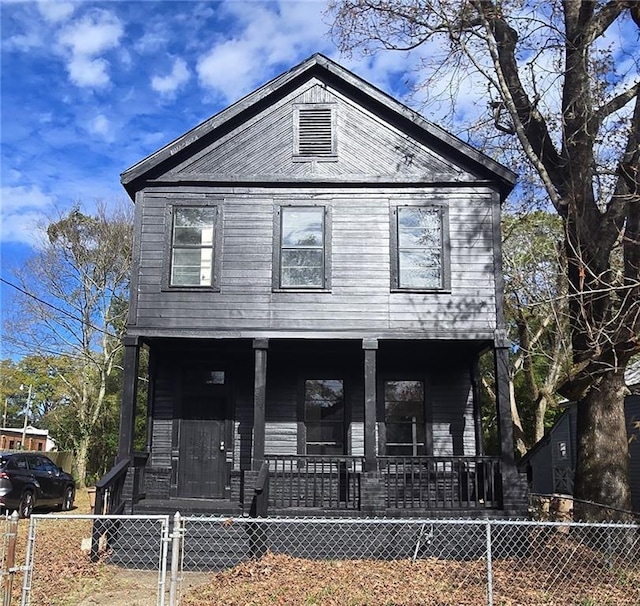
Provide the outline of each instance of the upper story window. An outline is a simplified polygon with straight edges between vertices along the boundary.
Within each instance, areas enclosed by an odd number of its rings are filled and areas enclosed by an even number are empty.
[[[315,104],[297,106],[294,113],[294,159],[300,161],[317,160],[322,161],[335,160],[337,152],[337,141],[335,123],[335,109],[329,105]]]
[[[394,209],[392,223],[392,287],[396,289],[417,290],[444,290],[450,288],[448,242],[448,222],[447,209],[443,206],[432,205],[430,206],[399,206]]]
[[[212,287],[214,283],[215,232],[217,211],[216,206],[174,206],[173,211],[173,221],[171,245],[171,257],[170,286],[177,287]]]
[[[324,289],[326,285],[326,236],[325,207],[290,206],[280,208],[279,279],[278,288]]]

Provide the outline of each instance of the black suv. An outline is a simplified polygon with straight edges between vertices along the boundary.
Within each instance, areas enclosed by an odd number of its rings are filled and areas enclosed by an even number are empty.
[[[10,511],[17,510],[20,517],[25,518],[29,517],[35,507],[55,507],[61,510],[68,510],[72,508],[75,496],[75,483],[73,477],[58,467],[47,457],[39,453],[21,452],[12,452],[8,453],[0,453],[0,506]]]

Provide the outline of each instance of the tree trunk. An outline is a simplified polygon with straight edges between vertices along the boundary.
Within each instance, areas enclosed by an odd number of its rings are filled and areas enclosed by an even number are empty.
[[[84,488],[85,486],[87,470],[87,464],[89,448],[89,436],[82,436],[77,443],[75,451],[75,470],[78,488]]]
[[[624,411],[624,403],[626,392],[624,373],[620,370],[607,372],[578,404],[577,427],[577,454],[576,481],[574,495],[579,499],[601,504],[605,503],[617,509],[631,511],[631,505],[628,472],[628,442]],[[621,511],[609,510],[583,503],[575,502],[575,520],[625,519],[625,515]]]

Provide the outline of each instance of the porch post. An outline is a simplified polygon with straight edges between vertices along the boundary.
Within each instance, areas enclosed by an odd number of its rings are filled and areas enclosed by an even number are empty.
[[[364,418],[364,443],[365,461],[367,473],[376,471],[376,443],[375,439],[376,417],[376,369],[378,342],[378,339],[363,339],[364,359],[364,397],[365,403]]]
[[[265,415],[266,393],[266,377],[267,359],[268,339],[254,339],[253,344],[255,355],[254,396],[253,448],[252,453],[252,471],[259,471],[264,461],[265,449]]]
[[[123,384],[120,412],[120,423],[118,455],[117,460],[120,461],[133,455],[133,447],[136,401],[137,399],[137,383],[139,366],[140,350],[139,337],[125,336],[123,342],[125,348],[124,359]]]
[[[481,397],[481,382],[479,364],[479,360],[477,356],[472,364],[471,372],[472,382],[473,414],[474,420],[475,448],[475,452],[476,456],[482,456],[484,452],[482,422]]]
[[[498,432],[499,436],[501,457],[503,465],[514,468],[515,464],[513,434],[513,423],[511,411],[509,389],[510,377],[509,368],[509,350],[506,334],[503,336],[497,336],[494,351],[496,401],[498,420]]]

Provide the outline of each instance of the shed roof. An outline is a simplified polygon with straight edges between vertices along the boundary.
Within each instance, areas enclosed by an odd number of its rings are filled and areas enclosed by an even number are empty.
[[[511,170],[421,116],[416,112],[323,55],[315,54],[303,62],[277,77],[192,129],[178,138],[124,171],[120,179],[132,199],[147,179],[152,179],[170,169],[183,159],[190,156],[211,140],[215,140],[219,133],[233,125],[241,123],[306,80],[314,77],[340,87],[355,99],[393,117],[416,135],[428,141],[462,165],[469,166],[477,173],[498,184],[503,197],[509,194],[515,183],[516,175]]]

